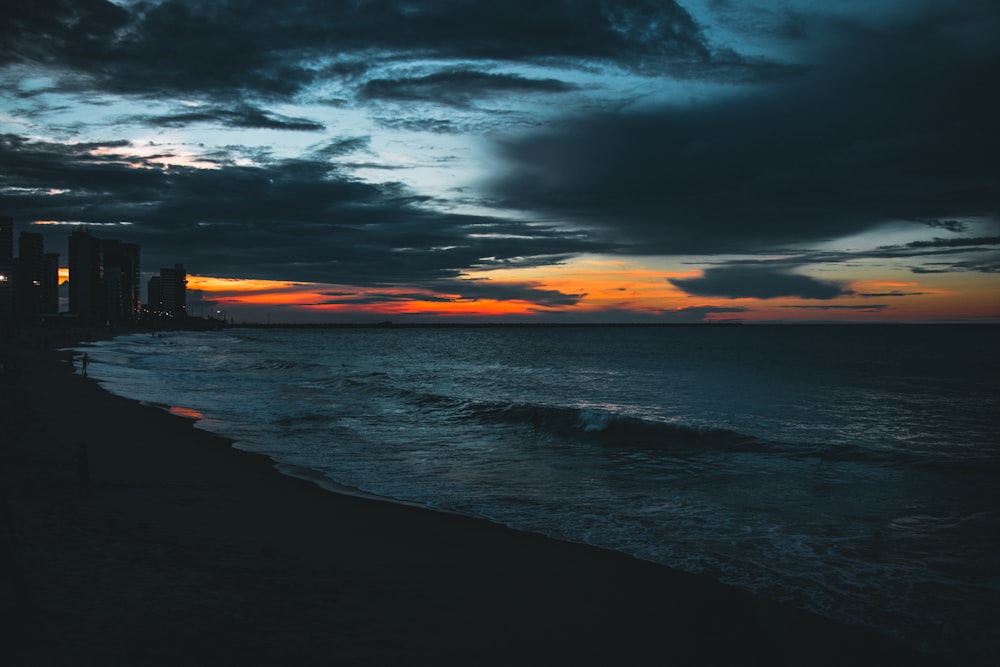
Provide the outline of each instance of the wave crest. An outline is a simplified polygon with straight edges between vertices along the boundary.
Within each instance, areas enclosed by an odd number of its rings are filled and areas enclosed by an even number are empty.
[[[527,425],[563,438],[590,441],[612,447],[679,450],[686,448],[700,450],[756,448],[764,444],[754,437],[719,428],[702,428],[686,424],[649,420],[605,410],[531,404],[481,404],[465,404],[462,410],[464,418]]]

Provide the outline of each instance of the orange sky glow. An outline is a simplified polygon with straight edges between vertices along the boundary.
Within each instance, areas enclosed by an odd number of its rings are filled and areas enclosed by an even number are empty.
[[[576,303],[550,304],[523,299],[467,298],[460,294],[399,287],[361,287],[315,283],[189,276],[188,289],[200,293],[200,300],[189,301],[189,313],[200,316],[198,302],[209,315],[223,314],[237,321],[286,321],[359,320],[432,317],[523,320],[572,316],[578,321],[589,318],[599,322],[609,311],[637,321],[665,318],[704,308],[704,321],[744,321],[748,322],[833,320],[849,322],[880,321],[979,321],[1000,319],[1000,291],[995,277],[969,273],[920,275],[916,280],[866,278],[847,282],[850,294],[835,299],[819,301],[796,298],[709,298],[688,295],[667,281],[671,278],[690,278],[701,273],[684,266],[671,267],[596,258],[580,258],[560,265],[522,269],[501,269],[464,275],[469,281],[489,281],[493,286],[515,285],[576,296]]]

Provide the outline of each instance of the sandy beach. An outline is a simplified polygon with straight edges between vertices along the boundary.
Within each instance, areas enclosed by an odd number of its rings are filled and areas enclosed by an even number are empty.
[[[108,394],[96,383],[71,373],[64,353],[24,346],[2,349],[0,459],[3,611],[7,619],[2,662],[8,665],[529,664],[812,665],[939,664],[933,660],[867,629],[847,626],[718,583],[611,552],[511,530],[480,520],[336,494],[277,472],[269,459],[234,449],[229,442],[194,427],[194,421]]]

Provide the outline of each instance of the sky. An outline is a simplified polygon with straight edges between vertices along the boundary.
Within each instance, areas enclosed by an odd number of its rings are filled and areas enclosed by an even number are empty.
[[[0,23],[0,214],[14,217],[16,230],[43,232],[47,251],[63,252],[74,228],[141,245],[144,277],[180,262],[189,270],[189,313],[258,322],[487,321],[602,322],[823,321],[875,322],[1000,321],[1000,4],[994,0],[503,0],[231,0],[13,0]]]

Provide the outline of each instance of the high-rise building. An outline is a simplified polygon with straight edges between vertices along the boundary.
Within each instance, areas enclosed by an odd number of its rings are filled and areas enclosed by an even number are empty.
[[[43,281],[45,270],[44,238],[41,234],[23,231],[19,235],[18,254],[14,269],[14,296],[16,316],[21,322],[36,321],[43,313]]]
[[[58,314],[60,310],[59,297],[59,261],[60,255],[57,253],[45,253],[43,257],[43,269],[41,282],[42,294],[42,315],[54,315]]]
[[[163,311],[175,317],[183,317],[187,315],[186,306],[186,272],[183,264],[175,264],[174,268],[161,268],[160,275],[160,287]]]
[[[12,322],[13,310],[13,218],[0,215],[0,326],[6,325]]]
[[[25,231],[20,232],[18,246],[18,258],[32,258],[41,257],[44,253],[44,238],[42,234]]]
[[[160,275],[154,275],[148,280],[147,287],[146,313],[150,316],[155,317],[159,317],[163,312],[163,305],[161,283],[161,279]]]
[[[69,312],[85,318],[95,318],[103,314],[101,244],[100,240],[85,231],[78,230],[71,233],[69,241]]]
[[[105,314],[110,321],[134,321],[139,318],[141,303],[140,293],[141,287],[140,258],[139,246],[115,240],[103,240],[102,247],[103,278]]]

